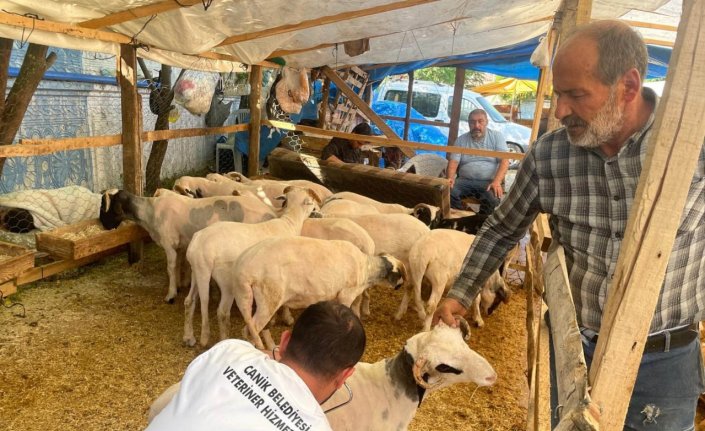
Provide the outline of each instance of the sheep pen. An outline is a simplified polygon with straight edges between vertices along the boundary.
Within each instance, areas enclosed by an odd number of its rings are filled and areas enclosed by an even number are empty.
[[[166,388],[179,380],[190,361],[204,350],[184,347],[182,343],[184,289],[180,289],[175,305],[162,302],[163,289],[167,282],[164,252],[154,244],[145,246],[145,257],[140,265],[129,267],[125,252],[47,280],[22,287],[11,301],[24,304],[26,317],[19,317],[22,307],[0,308],[0,355],[3,359],[0,375],[0,422],[4,430],[136,430],[146,428],[146,413],[151,402]],[[476,389],[474,385],[458,385],[441,390],[424,400],[409,429],[416,431],[442,429],[475,430],[525,430],[527,412],[525,303],[520,294],[489,317],[484,328],[473,328],[470,346],[488,360],[499,374],[495,386]],[[371,316],[363,322],[369,338],[363,361],[372,362],[397,353],[406,339],[420,330],[419,320],[411,313],[397,323],[391,319],[401,299],[402,292],[372,289]],[[232,312],[233,328],[240,328],[244,322],[236,310]],[[213,314],[219,289],[211,289]],[[273,335],[277,341],[282,328],[276,325]]]

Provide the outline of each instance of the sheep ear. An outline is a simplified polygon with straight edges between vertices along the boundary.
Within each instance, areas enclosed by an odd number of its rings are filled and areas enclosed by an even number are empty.
[[[322,203],[322,201],[320,197],[312,190],[307,188],[308,189],[306,189],[308,193],[316,203],[320,206]]]
[[[285,195],[280,195],[276,197],[275,196],[275,200],[282,201],[286,201],[286,199],[287,199]]]
[[[192,193],[182,186],[177,184],[178,185],[174,185],[173,190],[178,193],[185,196],[190,196],[191,194]]]
[[[242,196],[240,192],[241,191],[235,190],[232,193],[233,196]]]
[[[293,190],[295,188],[292,186],[289,186],[285,187],[285,188],[282,193],[285,194]]]

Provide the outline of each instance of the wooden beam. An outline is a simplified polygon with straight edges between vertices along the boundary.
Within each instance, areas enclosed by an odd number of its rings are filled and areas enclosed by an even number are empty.
[[[551,79],[551,70],[552,58],[550,58],[548,66],[540,68],[540,73],[537,88],[535,110],[532,126],[532,130],[529,145],[533,144],[537,139],[541,121],[546,90]],[[554,44],[556,40],[556,32],[552,25],[546,36],[548,38],[547,42],[549,55],[552,57],[553,54]]]
[[[98,40],[108,42],[123,44],[130,44],[131,38],[120,33],[96,30],[79,27],[75,25],[46,20],[41,20],[4,12],[0,12],[0,24],[29,29],[52,32],[80,38]]]
[[[554,20],[557,33],[557,39],[555,43],[559,43],[560,40],[565,38],[576,26],[590,22],[592,4],[592,0],[563,0],[560,8],[556,15]],[[555,112],[557,104],[557,98],[555,94],[552,97],[551,107],[549,113],[547,128],[547,132],[554,130],[560,126],[559,120],[555,118]]]
[[[642,22],[643,21],[626,20],[622,19],[621,21],[633,27],[645,28],[663,30],[676,32],[678,28],[677,26],[656,23]]]
[[[669,47],[674,47],[674,42],[670,41],[657,39],[649,38],[644,38],[644,42],[647,44],[651,45],[655,45]]]
[[[413,99],[414,72],[412,71],[408,73],[408,83],[405,114],[403,135],[402,137],[404,140],[408,140],[408,137],[410,125],[409,121],[412,107]]]
[[[318,116],[318,121],[317,126],[322,129],[325,128],[327,113],[329,105],[330,89],[330,78],[325,78],[323,83],[322,90],[322,100],[319,111]]]
[[[338,76],[338,74],[327,66],[322,67],[323,74],[331,80],[341,92],[347,96],[355,106],[375,124],[382,132],[386,137],[397,139],[400,137],[386,124],[386,122],[382,119]],[[415,155],[415,151],[414,151],[402,146],[402,150],[408,157],[412,157]]]
[[[556,429],[575,430],[576,421],[580,422],[587,414],[590,423],[594,423],[599,414],[591,402],[588,392],[588,379],[587,368],[582,347],[581,335],[578,326],[576,312],[570,287],[564,251],[561,246],[554,246],[548,255],[545,267],[545,278],[546,282],[545,297],[550,315],[551,330],[557,376],[558,405],[562,406],[559,425]],[[594,425],[585,429],[597,429]]]
[[[455,78],[453,94],[453,99],[450,118],[450,127],[447,145],[450,146],[454,146],[458,136],[460,121],[468,119],[460,119],[462,103],[462,99],[465,82],[466,69],[462,67],[458,66],[455,69]]]
[[[685,0],[676,43],[670,62],[664,94],[659,103],[643,168],[630,212],[614,276],[608,288],[607,301],[591,371],[593,386],[593,398],[603,410],[601,429],[607,431],[622,429],[630,398],[651,321],[657,303],[691,181],[698,162],[697,155],[702,147],[705,136],[702,120],[705,116],[705,88],[702,84],[705,70],[705,0]]]
[[[84,21],[79,23],[79,26],[87,28],[96,29],[106,27],[141,18],[148,16],[155,15],[175,9],[183,7],[188,7],[193,5],[202,3],[202,0],[168,0],[161,2],[137,7],[109,14],[102,17]]]
[[[259,174],[260,133],[260,125],[262,106],[261,98],[262,90],[262,66],[252,66],[249,79],[250,80],[251,92],[249,97],[250,111],[249,134],[248,167],[248,176],[252,177]]]
[[[429,125],[433,126],[442,127],[450,127],[452,123],[447,123],[439,121],[427,120],[422,119],[410,118],[408,122],[419,124]],[[402,117],[386,115],[380,115],[380,118],[387,120],[400,121],[406,120]]]
[[[145,142],[149,142],[153,141],[203,136],[229,133],[248,130],[248,124],[236,124],[232,125],[219,127],[197,128],[152,131],[142,132],[142,140]]]
[[[300,30],[334,23],[402,9],[433,2],[439,0],[404,0],[398,2],[386,4],[365,9],[349,11],[334,15],[321,17],[308,20],[295,24],[290,24],[240,35],[230,36],[216,46],[224,46],[233,44],[276,35]]]
[[[123,189],[140,197],[143,193],[142,143],[141,139],[142,127],[142,113],[141,96],[138,92],[136,70],[137,64],[136,47],[132,45],[120,44],[120,54],[117,58],[117,76],[121,91],[122,143],[123,167]],[[143,252],[143,241],[136,241],[130,244],[129,262],[134,263],[141,260]]]
[[[330,130],[325,130],[313,127],[298,125],[280,121],[262,120],[260,124],[284,130],[296,130],[312,136],[337,137],[352,140],[358,140],[368,142],[373,145],[389,147],[393,146],[397,146],[401,148],[418,149],[473,155],[506,159],[521,160],[525,156],[521,153],[505,152],[501,152],[467,148],[447,147],[411,141],[405,141],[399,138],[390,138],[379,136],[368,136]]]
[[[3,12],[0,12],[0,24],[32,30],[40,30],[58,34],[64,34],[68,36],[120,44],[131,44],[133,41],[131,37],[120,33],[114,32],[97,30],[59,22],[46,20],[36,20],[31,18]],[[241,63],[242,61],[231,55],[214,52],[206,52],[197,55],[178,53],[192,57]],[[267,67],[274,68],[281,67],[274,63],[264,61],[257,64]]]

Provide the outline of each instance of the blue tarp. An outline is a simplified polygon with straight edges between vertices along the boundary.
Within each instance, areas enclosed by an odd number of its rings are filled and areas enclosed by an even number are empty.
[[[539,44],[539,38],[534,38],[509,47],[459,56],[412,62],[374,69],[370,70],[370,80],[376,86],[387,76],[407,73],[411,71],[433,66],[439,63],[452,62],[454,67],[458,66],[472,70],[491,73],[507,77],[536,80],[538,79],[538,69],[529,63],[531,54]],[[647,73],[647,78],[665,78],[668,62],[673,51],[667,48],[651,45],[647,45],[649,56],[649,61]]]
[[[438,127],[415,123],[410,123],[408,140],[413,141],[427,143],[442,146],[446,146],[447,142],[447,138]],[[401,117],[405,117],[406,111],[406,103],[387,101],[377,101],[372,104],[373,111],[379,115],[383,115]],[[404,125],[404,121],[392,120],[384,120],[395,132],[399,136],[403,136]],[[444,158],[447,153],[440,151],[416,150],[416,154],[427,153],[434,153]],[[410,118],[417,119],[427,119],[417,111],[412,108]],[[371,124],[374,134],[383,135],[376,125]]]

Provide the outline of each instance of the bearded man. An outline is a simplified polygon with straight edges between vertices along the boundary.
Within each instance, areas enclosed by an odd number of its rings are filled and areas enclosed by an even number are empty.
[[[485,224],[469,251],[458,279],[435,313],[434,320],[453,324],[453,314],[464,314],[490,274],[497,269],[509,250],[521,239],[539,212],[548,214],[553,240],[564,247],[571,289],[583,342],[583,350],[590,367],[606,302],[646,152],[651,139],[657,98],[651,89],[641,88],[647,65],[647,50],[641,37],[627,25],[618,21],[597,21],[577,29],[561,46],[555,58],[553,70],[554,91],[558,97],[556,115],[564,127],[543,136],[531,147],[520,167],[513,187]],[[705,153],[704,146],[697,155],[698,165],[690,187],[650,330],[624,426],[624,430],[693,430],[697,397],[703,390],[703,368],[696,323],[705,318]],[[551,416],[560,420],[560,409]]]
[[[479,214],[490,215],[505,193],[502,184],[509,165],[508,159],[453,153],[448,163],[447,174],[451,189],[450,195],[452,208],[463,209],[462,198],[469,197],[477,198],[480,202]],[[501,133],[487,128],[488,122],[487,113],[481,109],[476,109],[469,113],[468,119],[469,131],[457,138],[454,147],[469,148],[508,152],[506,141]]]

